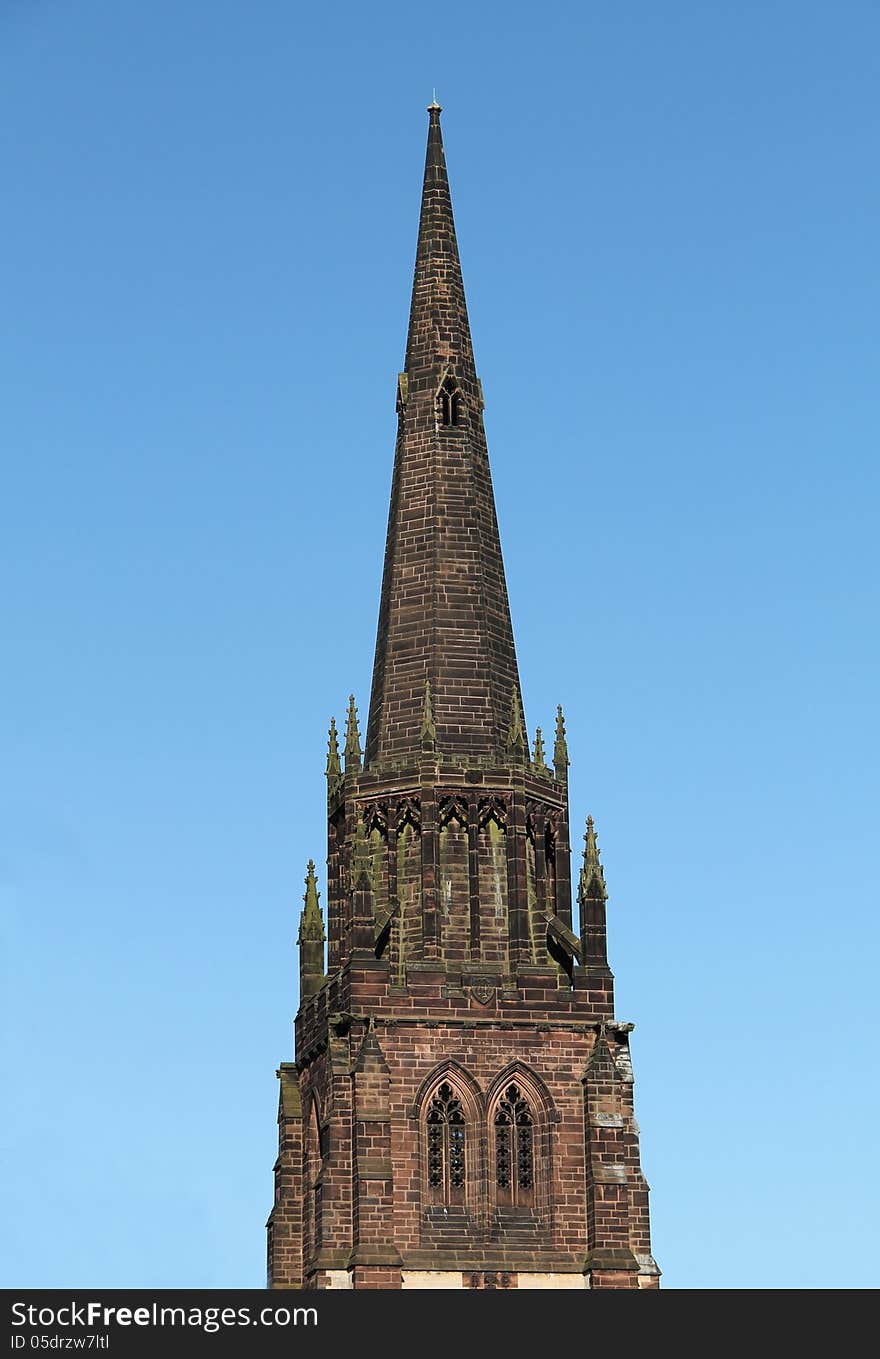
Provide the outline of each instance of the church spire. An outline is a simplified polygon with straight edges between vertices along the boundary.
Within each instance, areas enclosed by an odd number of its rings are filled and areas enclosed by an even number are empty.
[[[520,688],[482,416],[482,390],[476,373],[440,124],[440,106],[429,106],[429,127],[405,364],[397,382],[398,429],[365,756],[367,770],[420,758],[426,682],[430,684],[436,748],[449,758],[505,761],[512,689]]]

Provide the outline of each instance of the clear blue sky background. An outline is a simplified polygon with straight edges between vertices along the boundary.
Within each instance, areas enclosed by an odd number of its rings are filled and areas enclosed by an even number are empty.
[[[876,1285],[878,646],[878,176],[880,14],[875,3],[746,2],[309,6],[273,0],[0,0],[2,587],[0,866],[4,954],[1,1282],[18,1286],[261,1286],[274,1154],[277,1062],[292,1057],[296,925],[307,857],[323,861],[325,728],[352,688],[367,706],[427,116],[433,86],[440,99],[530,729],[565,704],[572,757],[573,819],[595,814],[611,893],[609,930],[620,1017],[635,1020],[636,1094],[658,1257],[667,1287]]]

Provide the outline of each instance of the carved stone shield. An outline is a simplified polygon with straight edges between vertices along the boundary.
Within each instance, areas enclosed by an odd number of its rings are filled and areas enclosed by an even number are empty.
[[[494,983],[488,979],[477,979],[471,983],[470,988],[471,996],[482,1005],[486,1005],[494,998],[496,987]]]

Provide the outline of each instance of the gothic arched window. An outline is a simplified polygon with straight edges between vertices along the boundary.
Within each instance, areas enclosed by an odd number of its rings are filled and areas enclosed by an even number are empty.
[[[461,394],[452,376],[447,376],[442,383],[439,393],[439,403],[440,423],[447,426],[459,424],[459,418]]]
[[[534,1156],[534,1122],[529,1104],[516,1084],[511,1084],[504,1091],[498,1103],[494,1119],[496,1191],[499,1205],[524,1206],[533,1204],[535,1175]]]
[[[465,1120],[461,1102],[450,1084],[444,1081],[437,1089],[427,1108],[427,1181],[432,1201],[444,1205],[463,1204],[465,1197]]]

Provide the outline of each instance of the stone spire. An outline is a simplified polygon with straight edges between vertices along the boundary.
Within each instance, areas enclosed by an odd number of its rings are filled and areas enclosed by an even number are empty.
[[[410,379],[424,369],[434,372],[438,360],[455,362],[456,376],[475,382],[476,373],[440,123],[441,107],[434,102],[429,108],[429,126],[413,287],[406,348],[405,369]]]
[[[427,150],[404,372],[398,378],[398,429],[365,756],[367,770],[420,758],[425,687],[430,682],[436,747],[443,755],[466,763],[468,758],[505,760],[511,687],[520,688],[482,416],[482,392],[476,373],[440,126],[440,107],[430,105]]]

